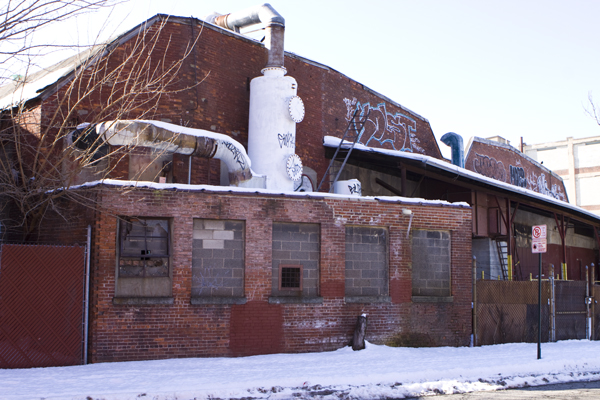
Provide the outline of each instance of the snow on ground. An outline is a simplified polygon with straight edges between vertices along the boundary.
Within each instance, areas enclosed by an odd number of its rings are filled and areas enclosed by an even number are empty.
[[[26,369],[0,369],[0,400],[29,399],[134,400],[243,399],[370,399],[401,398],[440,393],[457,393],[587,380],[600,380],[600,342],[573,340],[542,344],[542,359],[537,361],[537,344],[522,343],[478,347],[408,348],[394,348],[369,344],[365,350],[354,352],[348,347],[331,352],[299,354],[280,354],[235,358],[197,358],[134,362],[105,363],[80,366]]]

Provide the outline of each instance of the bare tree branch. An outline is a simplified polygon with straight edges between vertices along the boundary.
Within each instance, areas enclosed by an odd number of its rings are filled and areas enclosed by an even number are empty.
[[[123,43],[113,43],[95,47],[80,64],[76,65],[70,75],[62,81],[53,94],[42,101],[20,101],[15,107],[4,110],[0,116],[0,192],[6,201],[0,201],[0,207],[10,205],[17,210],[2,223],[11,229],[20,228],[25,239],[33,233],[50,210],[66,217],[67,213],[61,207],[61,199],[65,198],[91,208],[99,206],[70,188],[87,180],[96,180],[114,177],[123,160],[131,155],[144,154],[151,160],[148,164],[167,156],[165,151],[139,148],[135,145],[118,147],[109,145],[107,140],[85,129],[101,122],[128,119],[154,119],[160,101],[166,96],[174,97],[183,91],[190,90],[201,82],[186,86],[179,78],[182,65],[193,49],[201,33],[192,39],[176,60],[165,57],[171,38],[164,32],[168,19],[163,19],[147,26],[142,26],[137,34]],[[34,1],[53,7],[56,13],[77,2],[79,12],[99,6],[101,1],[46,1]],[[17,4],[9,3],[8,12],[45,23],[45,17],[23,11],[19,7],[28,2],[23,0]],[[141,166],[141,172],[132,178],[138,179],[147,167]],[[23,91],[27,81],[25,76],[23,84],[16,89]]]
[[[590,91],[588,94],[588,107],[585,108],[586,113],[592,117],[592,119],[593,117],[599,126],[600,124],[600,109],[595,105],[592,94]]]

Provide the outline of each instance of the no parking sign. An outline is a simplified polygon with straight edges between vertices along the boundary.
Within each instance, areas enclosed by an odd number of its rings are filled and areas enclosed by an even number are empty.
[[[547,242],[546,238],[547,226],[545,225],[537,225],[532,227],[532,253],[546,253],[547,249]]]

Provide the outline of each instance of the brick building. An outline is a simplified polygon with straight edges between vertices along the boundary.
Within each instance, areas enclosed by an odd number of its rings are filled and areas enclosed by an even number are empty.
[[[491,275],[494,243],[506,241],[510,256],[521,242],[527,243],[527,228],[554,216],[562,242],[549,256],[567,264],[560,251],[580,246],[589,259],[597,260],[596,230],[600,220],[580,208],[509,179],[521,172],[501,172],[500,161],[515,156],[510,166],[522,164],[521,154],[504,153],[492,144],[477,140],[479,162],[468,157],[464,169],[443,159],[428,120],[327,66],[283,51],[283,20],[271,7],[260,9],[267,29],[266,45],[235,32],[238,13],[206,21],[157,15],[89,56],[105,61],[107,70],[119,68],[118,60],[142,37],[159,37],[149,59],[182,60],[176,79],[152,108],[151,122],[138,120],[134,111],[118,119],[137,118],[122,125],[109,123],[80,128],[78,135],[93,133],[106,147],[127,149],[134,139],[139,148],[104,161],[111,179],[96,181],[92,170],[83,170],[70,190],[85,201],[70,203],[71,217],[66,223],[63,215],[48,215],[37,237],[67,243],[84,240],[86,227],[91,225],[91,305],[89,347],[92,362],[333,350],[349,343],[357,316],[367,313],[369,322],[367,338],[371,342],[460,346],[469,344],[471,331],[472,254],[482,254],[479,269]],[[67,89],[79,65],[89,58],[80,57],[67,61],[28,85],[40,85],[26,103],[35,121],[45,124],[68,96],[79,100],[71,122],[74,127],[106,113],[101,100],[114,89],[108,83],[79,98]],[[259,86],[270,79],[283,94],[281,105],[268,103],[279,95],[264,95]],[[340,140],[347,130],[361,133],[355,146]],[[506,279],[513,279],[511,261],[495,270]],[[350,154],[345,166],[333,156],[337,149]],[[516,243],[514,220],[524,227]],[[328,192],[339,172],[337,194]],[[59,70],[60,76],[49,85],[48,76]],[[264,106],[255,117],[256,103]],[[263,69],[263,80],[255,80]]]

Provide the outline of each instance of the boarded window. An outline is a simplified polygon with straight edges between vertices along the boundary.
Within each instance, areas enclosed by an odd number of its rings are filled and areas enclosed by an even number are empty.
[[[345,296],[388,296],[388,290],[387,230],[385,228],[352,226],[347,226],[345,235],[346,239],[345,266]]]
[[[165,219],[127,218],[123,218],[120,224],[120,247],[119,270],[119,277],[169,277],[169,221]]]
[[[318,296],[319,266],[320,251],[319,246],[320,226],[316,224],[292,223],[274,223],[272,233],[272,296],[291,296],[314,297]]]
[[[195,219],[193,231],[192,278],[192,297],[244,297],[244,221]]]
[[[451,244],[450,233],[446,231],[437,231],[413,230],[412,235],[412,292],[413,296],[430,296],[443,297],[451,295],[450,279],[451,277]]]

